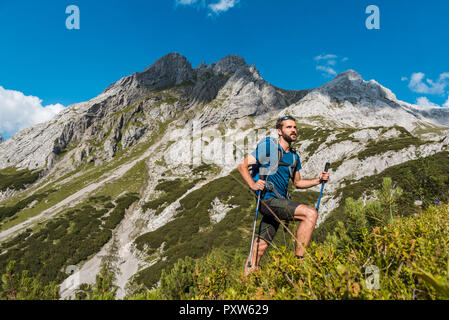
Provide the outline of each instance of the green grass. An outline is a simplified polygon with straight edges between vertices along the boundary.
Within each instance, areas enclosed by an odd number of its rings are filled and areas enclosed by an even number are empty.
[[[145,159],[138,162],[120,178],[107,183],[95,192],[96,196],[111,197],[116,197],[121,194],[125,191],[135,193],[139,193],[142,187],[146,181],[148,177],[148,170],[146,164],[146,159]]]
[[[175,86],[177,88],[182,88],[194,86],[196,84],[192,81],[190,80],[186,80],[188,81],[185,81],[180,84]]]
[[[308,145],[305,151],[309,158],[322,144],[323,144],[332,133],[332,130],[313,127],[302,127],[298,129],[298,142],[292,146],[296,148],[299,145],[297,144],[307,140],[312,140],[312,143]]]
[[[179,99],[174,97],[167,97],[164,99],[159,101],[154,104],[154,107],[158,107],[164,104],[172,105],[179,101]]]
[[[42,194],[38,194],[36,193],[22,200],[11,206],[0,206],[0,221],[2,221],[2,223],[4,219],[12,217],[35,201],[39,201],[46,198],[51,193],[57,191],[55,190],[48,190],[47,192]]]
[[[335,144],[337,144],[346,141],[358,142],[360,141],[350,136],[354,133],[359,130],[352,128],[347,128],[345,129],[341,129],[337,130],[342,132],[338,133],[337,133],[335,137],[336,139],[327,144],[327,147],[329,147]]]
[[[210,164],[202,163],[202,164],[192,169],[192,173],[195,175],[208,173],[212,173],[213,175],[217,175],[221,172],[221,168],[214,164]]]
[[[386,140],[376,141],[370,141],[367,145],[365,149],[358,153],[357,158],[362,161],[372,156],[376,156],[389,151],[398,151],[411,146],[419,147],[420,146],[427,143],[419,138],[409,135],[406,135],[395,138],[391,138]]]

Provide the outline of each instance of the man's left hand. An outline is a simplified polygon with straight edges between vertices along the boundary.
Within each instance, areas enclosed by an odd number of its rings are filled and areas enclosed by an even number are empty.
[[[319,177],[320,183],[324,181],[325,182],[327,182],[328,181],[330,176],[329,172],[327,172],[323,171],[320,175]]]

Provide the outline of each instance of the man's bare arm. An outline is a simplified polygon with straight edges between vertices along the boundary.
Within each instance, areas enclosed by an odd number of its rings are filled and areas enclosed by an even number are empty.
[[[249,154],[248,156],[244,158],[242,162],[238,164],[238,170],[240,174],[244,180],[252,190],[262,190],[264,189],[265,181],[259,179],[257,183],[256,183],[251,176],[250,172],[249,171],[249,167],[258,162],[257,161],[257,160],[253,155]]]
[[[299,171],[296,171],[294,181],[294,185],[296,188],[303,189],[309,188],[317,185],[320,184],[321,179],[325,181],[328,181],[329,177],[329,173],[324,171],[320,174],[319,178],[313,179],[302,179],[300,175]]]

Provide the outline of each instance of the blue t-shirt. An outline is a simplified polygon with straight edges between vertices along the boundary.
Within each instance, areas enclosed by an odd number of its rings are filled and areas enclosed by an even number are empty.
[[[290,151],[288,153],[279,145],[278,140],[271,137],[267,137],[262,140],[251,154],[257,159],[256,167],[259,167],[255,175],[253,173],[253,178],[256,183],[259,179],[259,174],[265,175],[267,176],[266,181],[272,182],[274,187],[278,193],[286,198],[290,176],[289,170],[289,166],[278,166],[278,148],[282,151],[283,156],[281,161],[292,166],[294,160],[293,156],[296,156],[296,165],[295,172],[301,169],[301,163],[298,155]],[[273,198],[277,198],[276,194],[270,191],[266,191],[263,199]]]

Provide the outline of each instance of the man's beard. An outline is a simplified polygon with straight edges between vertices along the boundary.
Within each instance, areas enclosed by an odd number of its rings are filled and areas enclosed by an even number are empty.
[[[291,143],[297,139],[294,139],[290,136],[286,134],[283,132],[282,131],[282,135],[283,139],[289,143]]]

